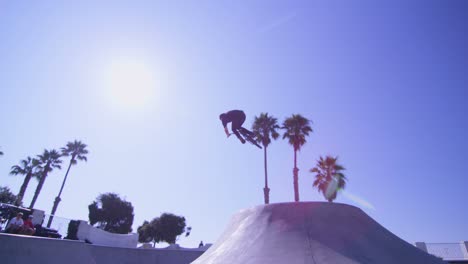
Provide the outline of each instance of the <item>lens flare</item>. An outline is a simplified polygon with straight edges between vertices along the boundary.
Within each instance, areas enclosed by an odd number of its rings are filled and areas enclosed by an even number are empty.
[[[368,209],[376,210],[375,209],[375,208],[371,203],[356,195],[348,192],[344,190],[342,190],[340,191],[343,196],[359,205]]]

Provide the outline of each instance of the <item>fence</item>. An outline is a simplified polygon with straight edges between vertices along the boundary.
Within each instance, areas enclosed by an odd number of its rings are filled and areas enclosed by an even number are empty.
[[[49,228],[57,231],[57,233],[61,235],[62,238],[67,236],[69,222],[73,220],[55,215],[54,214],[51,224]],[[51,215],[47,214],[45,214],[44,220],[42,224],[42,228],[47,227],[47,224]]]

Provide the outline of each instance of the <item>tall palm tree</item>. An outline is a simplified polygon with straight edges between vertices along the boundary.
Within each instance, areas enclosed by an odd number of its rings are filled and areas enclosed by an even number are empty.
[[[283,135],[283,139],[288,139],[289,144],[293,146],[294,150],[294,163],[293,174],[294,196],[295,202],[299,201],[298,173],[299,169],[297,167],[297,153],[306,142],[306,137],[313,131],[310,125],[310,121],[306,118],[298,114],[294,114],[285,120],[282,128],[286,130]]]
[[[336,199],[338,191],[345,188],[346,182],[346,178],[342,171],[346,169],[337,163],[338,157],[327,156],[324,158],[321,156],[317,163],[315,167],[310,170],[310,172],[315,173],[315,178],[313,186],[317,188],[319,192],[321,192],[328,201],[331,202]]]
[[[268,113],[261,113],[259,117],[256,116],[252,127],[253,132],[255,135],[257,142],[262,144],[264,148],[264,163],[265,179],[264,196],[264,200],[265,204],[269,204],[269,192],[270,190],[268,186],[267,165],[267,148],[271,141],[272,137],[275,141],[279,137],[279,133],[276,130],[280,128],[277,122],[277,118],[268,115]]]
[[[40,193],[44,183],[49,173],[55,168],[61,169],[60,163],[61,165],[62,161],[60,159],[61,155],[55,150],[44,150],[43,154],[37,156],[40,163],[39,182],[30,205],[31,206],[28,207],[33,208],[35,204]]]
[[[87,145],[79,141],[75,140],[74,142],[68,142],[66,147],[62,148],[62,156],[71,156],[68,168],[65,175],[63,182],[58,195],[55,199],[51,213],[51,215],[48,222],[47,227],[50,227],[53,219],[53,215],[54,215],[57,209],[58,205],[61,200],[60,196],[62,192],[70,170],[71,166],[77,164],[77,160],[83,161],[87,161],[86,153],[87,155],[89,150],[86,150]]]
[[[38,172],[37,170],[39,165],[39,161],[36,159],[28,156],[26,159],[20,161],[20,165],[15,165],[11,167],[10,175],[24,175],[25,177],[22,185],[21,186],[15,202],[15,205],[20,206],[22,203],[23,198],[29,183],[32,177],[37,177]]]

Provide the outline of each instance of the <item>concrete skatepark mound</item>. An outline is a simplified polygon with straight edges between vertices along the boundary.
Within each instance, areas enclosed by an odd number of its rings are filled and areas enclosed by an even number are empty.
[[[401,239],[376,222],[359,208],[343,204],[320,202],[304,202],[300,203],[288,203],[264,205],[241,211],[232,217],[231,221],[224,232],[215,244],[192,264],[314,264],[345,264],[365,263],[394,264],[419,264],[446,263],[443,261],[426,253]]]

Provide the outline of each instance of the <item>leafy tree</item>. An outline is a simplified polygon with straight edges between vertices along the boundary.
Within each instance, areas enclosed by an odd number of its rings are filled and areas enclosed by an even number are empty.
[[[36,177],[38,176],[38,172],[37,170],[39,166],[39,161],[36,159],[32,158],[28,156],[26,159],[20,161],[20,163],[21,164],[12,166],[11,169],[10,174],[13,175],[24,175],[25,177],[23,183],[20,188],[20,190],[17,196],[17,199],[14,204],[18,206],[18,205],[22,204],[22,201],[27,188],[30,181],[32,177]]]
[[[10,204],[14,204],[17,199],[16,195],[14,195],[8,187],[4,186],[0,186],[0,202],[3,203]],[[20,204],[19,204],[20,206],[22,205]]]
[[[101,227],[106,231],[113,233],[126,234],[132,231],[131,225],[132,227],[134,216],[133,209],[134,209],[131,203],[120,198],[118,194],[112,193],[106,193],[98,196],[94,202],[88,206],[89,210],[89,220],[91,225],[97,224]]]
[[[155,231],[154,224],[158,219],[159,218],[156,218],[149,222],[145,220],[142,225],[137,228],[138,236],[140,244],[141,243],[153,243],[153,247],[155,247],[155,244],[159,242],[158,237]]]
[[[87,145],[79,141],[75,140],[74,142],[68,142],[65,148],[62,148],[62,156],[71,156],[70,162],[58,195],[55,199],[48,222],[47,227],[50,227],[53,219],[53,215],[54,215],[61,200],[60,196],[61,196],[66,181],[70,170],[71,166],[77,164],[77,160],[83,161],[87,161],[86,153],[87,155],[89,150],[86,150]]]
[[[190,234],[191,228],[186,226],[185,217],[178,216],[170,213],[163,213],[159,218],[159,219],[155,224],[155,228],[159,236],[159,240],[166,242],[170,244],[174,244],[178,236],[185,232],[187,237]]]
[[[264,200],[265,204],[269,204],[269,192],[270,190],[268,186],[267,161],[267,148],[271,141],[272,137],[275,141],[279,137],[279,133],[276,130],[280,128],[277,122],[277,118],[268,115],[268,113],[262,113],[257,117],[256,115],[253,125],[252,129],[254,133],[258,143],[262,144],[264,148],[264,163],[265,179],[264,196]]]
[[[294,195],[295,203],[299,201],[298,173],[299,169],[297,167],[297,153],[306,142],[306,137],[309,133],[313,131],[310,125],[310,121],[299,114],[293,114],[292,116],[286,119],[283,123],[283,127],[286,131],[283,135],[283,139],[288,139],[289,144],[293,146],[294,150],[294,160],[293,177],[294,191]]]
[[[35,204],[40,193],[44,183],[49,173],[55,168],[61,169],[60,163],[61,165],[62,161],[60,159],[61,155],[55,150],[44,150],[43,154],[37,156],[40,164],[39,166],[40,170],[39,175],[39,182],[30,205],[31,206],[28,207],[33,208]]]
[[[337,163],[338,157],[327,156],[324,158],[321,156],[317,163],[315,167],[310,170],[310,172],[315,173],[315,178],[313,186],[317,188],[319,192],[321,192],[328,201],[331,202],[336,199],[338,191],[345,188],[346,182],[346,178],[342,171],[346,169]]]
[[[191,227],[186,227],[185,217],[178,216],[170,213],[164,213],[159,217],[154,218],[151,222],[145,221],[138,229],[139,238],[139,242],[143,243],[147,243],[152,242],[154,246],[157,243],[162,242],[166,242],[170,244],[174,244],[179,236],[185,232],[185,236],[189,236],[191,231]]]

